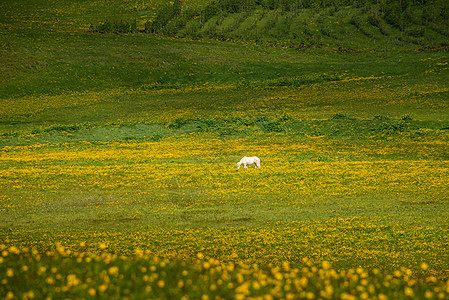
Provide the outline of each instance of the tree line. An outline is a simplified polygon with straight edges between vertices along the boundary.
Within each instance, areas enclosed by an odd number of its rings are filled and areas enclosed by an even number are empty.
[[[277,14],[292,17],[299,17],[304,9],[312,9],[317,13],[334,13],[342,9],[351,8],[357,8],[368,18],[368,22],[375,26],[382,27],[380,23],[385,22],[402,31],[406,31],[419,36],[424,26],[429,27],[441,34],[449,36],[449,1],[445,0],[217,0],[213,1],[201,10],[195,10],[186,5],[184,0],[173,0],[159,8],[155,18],[146,22],[144,31],[148,33],[165,33],[174,34],[186,25],[191,19],[199,19],[202,25],[215,16],[225,16],[229,14],[241,13],[242,17],[248,15],[256,9],[268,11],[273,11]],[[99,32],[134,33],[138,31],[136,21],[126,22],[127,21],[107,21],[97,26],[91,25],[90,31]]]

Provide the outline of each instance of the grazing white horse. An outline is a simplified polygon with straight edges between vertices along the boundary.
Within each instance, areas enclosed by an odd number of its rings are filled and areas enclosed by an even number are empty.
[[[239,169],[241,165],[244,165],[244,168],[247,168],[248,165],[250,165],[254,164],[256,168],[260,168],[260,160],[259,158],[255,156],[251,157],[246,157],[245,155],[237,164],[237,169]]]

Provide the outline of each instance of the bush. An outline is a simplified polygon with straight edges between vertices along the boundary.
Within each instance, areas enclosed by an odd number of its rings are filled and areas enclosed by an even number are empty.
[[[405,33],[410,36],[420,38],[418,37],[423,37],[425,33],[425,27],[423,26],[417,25],[416,25],[408,27],[405,31]]]
[[[350,20],[350,24],[354,25],[355,27],[360,28],[362,23],[362,21],[360,17],[361,16],[356,15],[352,15],[351,19]]]
[[[35,129],[31,131],[31,134],[37,134],[55,132],[63,132],[72,133],[78,131],[82,127],[78,125],[55,125],[50,127],[42,129]]]
[[[273,132],[282,133],[286,131],[285,126],[279,121],[273,120],[267,117],[259,117],[256,119],[256,123],[263,131],[268,132]]]
[[[342,113],[337,113],[333,115],[332,119],[334,120],[338,120],[345,119],[347,118],[346,114]]]
[[[407,128],[407,123],[403,120],[396,120],[398,121],[389,122],[385,122],[381,125],[381,129],[384,133],[391,134],[402,132]]]
[[[113,21],[109,20],[102,23],[101,22],[98,26],[94,26],[92,23],[89,28],[89,32],[111,33],[136,33],[137,31],[137,21],[135,20],[130,22],[121,20],[119,21]]]
[[[170,3],[162,8],[158,13],[154,21],[150,23],[147,22],[146,29],[151,32],[155,33],[160,31],[171,21],[181,13],[181,2],[180,0],[176,0],[176,1]]]
[[[168,125],[168,128],[173,129],[179,129],[183,126],[188,123],[189,119],[183,118],[177,118]]]
[[[411,121],[414,119],[408,114],[403,116],[402,115],[401,120],[406,122]]]

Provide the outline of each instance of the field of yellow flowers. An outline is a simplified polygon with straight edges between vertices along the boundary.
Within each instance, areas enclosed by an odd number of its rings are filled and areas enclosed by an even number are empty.
[[[295,134],[256,134],[250,138],[220,138],[214,133],[196,132],[159,139],[103,142],[69,142],[2,147],[0,160],[2,166],[1,189],[1,293],[6,298],[116,297],[135,298],[243,299],[354,298],[373,299],[414,298],[445,299],[449,293],[447,281],[449,226],[447,212],[449,165],[444,158],[447,144],[442,136],[439,141],[425,136],[419,140],[398,134],[394,140],[340,141],[318,136],[301,137]],[[263,168],[235,169],[240,156],[259,154]]]
[[[79,253],[72,253],[61,245],[57,245],[55,250],[41,254],[29,248],[3,247],[1,261],[4,268],[2,283],[2,287],[11,286],[9,290],[2,289],[5,299],[76,298],[99,298],[122,297],[126,299],[296,299],[446,299],[449,293],[449,283],[441,283],[433,276],[427,274],[428,265],[424,263],[419,267],[426,277],[415,279],[411,270],[404,268],[385,275],[378,269],[367,270],[360,267],[346,270],[336,270],[327,260],[318,266],[313,266],[307,259],[303,259],[303,267],[296,267],[285,261],[281,265],[265,264],[249,264],[239,261],[223,262],[215,258],[209,258],[200,253],[189,261],[178,261],[150,256],[145,252],[137,249],[132,257],[124,257],[109,253],[98,255]]]
[[[142,34],[113,34],[88,32],[89,23],[103,22],[110,17],[136,18],[140,28],[165,1],[133,1],[67,1],[0,2],[0,195],[0,299],[324,299],[449,299],[449,118],[448,52],[388,48],[342,52],[331,46],[308,49],[270,46],[241,41],[195,40]],[[261,169],[235,167],[241,157],[257,155],[261,159]],[[190,0],[183,3],[197,8],[209,3],[205,0]]]
[[[437,111],[447,108],[447,102],[439,100],[446,93],[444,84],[401,87],[372,85],[374,79],[315,83],[301,88],[289,87],[262,88],[258,82],[251,90],[225,86],[147,91],[116,91],[73,93],[51,96],[32,96],[3,100],[7,118],[45,119],[52,113],[76,108],[77,114],[65,115],[72,124],[38,125],[31,132],[11,122],[1,137],[0,218],[0,293],[5,299],[78,298],[247,299],[422,299],[443,299],[448,297],[449,229],[447,200],[449,193],[448,135]],[[134,108],[117,112],[93,124],[75,123],[78,115],[102,113],[105,106],[118,97],[134,100],[141,113]],[[244,155],[259,155],[263,168],[236,169],[236,163]],[[410,104],[413,115],[396,118]],[[388,110],[393,117],[371,115]],[[109,123],[121,113],[122,123]],[[356,98],[366,96],[365,105],[358,104]],[[226,100],[216,94],[217,89],[227,96]],[[154,123],[141,123],[151,118]],[[145,103],[148,96],[154,103]]]

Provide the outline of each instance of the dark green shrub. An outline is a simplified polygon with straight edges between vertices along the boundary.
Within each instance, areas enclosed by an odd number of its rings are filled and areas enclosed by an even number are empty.
[[[351,24],[357,27],[358,28],[360,28],[362,23],[362,21],[360,17],[360,16],[354,14],[354,16],[353,14],[350,20],[350,24]]]
[[[343,113],[337,113],[333,115],[332,118],[333,120],[337,120],[346,119],[347,117],[347,115]]]
[[[168,128],[173,129],[179,129],[183,126],[188,123],[189,120],[185,118],[178,118],[174,120],[168,125]]]
[[[280,121],[276,121],[271,119],[267,117],[259,117],[256,119],[256,123],[263,131],[268,132],[276,132],[281,133],[286,131],[285,126]]]
[[[404,121],[406,122],[411,121],[414,119],[408,114],[403,116],[402,116],[400,120]]]
[[[425,27],[423,26],[418,25],[414,25],[409,27],[405,30],[405,33],[410,36],[420,38],[418,37],[423,37],[425,33]]]
[[[152,22],[148,25],[148,31],[155,33],[161,31],[167,24],[181,13],[181,1],[179,0],[175,0],[177,1],[171,2],[167,5],[164,6],[158,13],[154,21]]]
[[[407,123],[403,120],[396,120],[398,121],[389,122],[385,122],[381,125],[381,129],[384,133],[391,134],[397,133],[405,131],[407,127]]]
[[[272,121],[263,124],[264,128],[267,132],[285,132],[285,128],[284,125],[277,121]]]
[[[381,115],[376,115],[375,117],[374,115],[374,120],[377,121],[385,121],[383,122],[388,121],[391,119],[389,117]]]
[[[89,28],[89,32],[111,33],[136,33],[137,31],[137,21],[135,20],[129,22],[127,21],[122,20],[118,21],[113,21],[109,20],[102,23],[101,22],[98,26],[94,26],[92,23]]]

